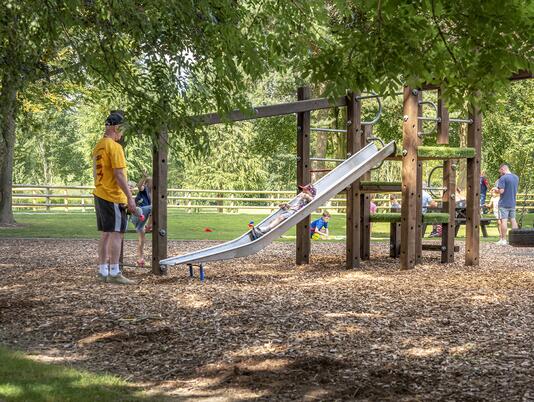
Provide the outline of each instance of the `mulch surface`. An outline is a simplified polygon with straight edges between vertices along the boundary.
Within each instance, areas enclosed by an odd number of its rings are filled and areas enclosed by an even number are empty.
[[[110,285],[96,280],[96,242],[67,240],[1,240],[0,245],[0,344],[36,354],[80,368],[112,373],[150,388],[162,390],[180,400],[410,400],[503,400],[534,401],[534,249],[517,249],[507,246],[481,245],[481,264],[477,267],[463,267],[463,246],[455,264],[442,265],[437,262],[438,253],[425,252],[423,264],[410,271],[400,271],[397,262],[387,257],[387,245],[373,244],[372,258],[358,270],[344,270],[344,244],[313,243],[312,265],[294,265],[295,245],[278,242],[256,255],[243,259],[207,264],[205,282],[189,278],[186,267],[173,267],[165,278],[151,275],[147,269],[128,269],[125,275],[140,282],[133,286]],[[169,242],[169,256],[212,245],[207,242]],[[126,255],[134,255],[135,242],[127,242]]]

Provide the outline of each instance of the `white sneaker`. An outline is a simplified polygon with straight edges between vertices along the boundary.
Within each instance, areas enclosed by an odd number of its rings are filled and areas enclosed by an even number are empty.
[[[508,243],[506,239],[503,239],[501,245],[508,245]]]
[[[135,281],[125,278],[120,272],[119,274],[115,276],[109,275],[108,280],[109,283],[120,284],[127,285],[131,285],[136,283]]]

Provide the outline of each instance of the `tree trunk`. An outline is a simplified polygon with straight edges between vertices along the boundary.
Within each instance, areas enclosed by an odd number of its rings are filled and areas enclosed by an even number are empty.
[[[0,129],[1,133],[0,140],[0,226],[15,224],[12,207],[12,184],[14,151],[15,139],[17,80],[7,72],[3,75],[0,97]]]

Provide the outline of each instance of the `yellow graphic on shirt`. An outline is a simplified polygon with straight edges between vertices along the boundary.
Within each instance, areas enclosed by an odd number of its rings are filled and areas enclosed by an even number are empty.
[[[102,199],[112,202],[126,204],[128,199],[119,186],[114,174],[114,169],[123,168],[126,177],[126,162],[122,146],[109,138],[102,138],[96,145],[93,151],[93,163],[95,187],[93,194]]]

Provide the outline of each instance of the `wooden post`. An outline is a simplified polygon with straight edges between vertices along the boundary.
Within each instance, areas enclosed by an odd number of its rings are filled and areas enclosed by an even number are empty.
[[[51,189],[50,187],[45,187],[46,195],[45,199],[46,207],[46,212],[50,212],[50,197],[49,197]]]
[[[404,87],[403,114],[403,134],[402,167],[402,183],[401,187],[402,193],[401,218],[401,269],[410,269],[414,267],[416,263],[416,243],[417,207],[416,205],[418,201],[416,197],[417,189],[417,149],[418,139],[417,135],[418,127],[418,121],[417,117],[418,111],[418,90],[413,90],[409,87]]]
[[[438,89],[438,105],[437,103],[438,111],[438,117],[440,117],[440,120],[437,125],[437,144],[441,144],[448,145],[449,143],[449,113],[448,109],[445,104],[442,97],[442,91]]]
[[[297,185],[305,185],[310,183],[311,176],[310,173],[310,135],[311,111],[297,113]],[[310,222],[310,217],[308,216],[296,225],[296,265],[308,264],[309,260],[311,245],[309,230]],[[299,101],[303,100],[310,99],[312,90],[308,87],[299,87],[297,94]]]
[[[401,233],[400,228],[401,227],[400,223],[396,222],[392,222],[391,224],[390,222],[390,257],[394,258],[398,258],[400,255]]]
[[[423,219],[422,212],[422,181],[423,172],[422,161],[418,159],[417,161],[416,194],[416,233],[415,237],[416,255],[416,264],[420,263],[422,258],[422,235],[423,237],[422,228]],[[416,145],[419,146],[422,142],[422,134],[418,134],[423,132],[423,121],[417,118],[417,130]],[[417,97],[418,102],[417,115],[418,117],[423,116],[423,106],[421,102],[423,101],[423,92],[419,89]]]
[[[370,256],[371,227],[370,216],[370,194],[366,193],[360,193],[361,205],[361,216],[360,225],[361,237],[360,241],[361,245],[360,251],[362,260],[369,260]],[[372,125],[361,125],[362,138],[361,139],[361,147],[364,147],[368,142],[367,138],[372,136]],[[360,180],[371,180],[371,173],[367,172],[362,176]]]
[[[153,226],[152,239],[152,270],[153,274],[158,275],[164,274],[158,261],[167,258],[167,176],[168,172],[167,165],[168,143],[168,133],[165,127],[157,134],[156,142],[153,146],[153,177],[152,200],[152,222]]]
[[[361,256],[361,236],[360,225],[361,217],[360,180],[357,180],[347,188],[346,221],[346,265],[347,269],[356,268],[360,266]],[[347,97],[347,152],[348,156],[352,156],[361,149],[362,130],[361,129],[361,103],[357,98],[357,94],[350,92]]]
[[[466,222],[465,265],[470,266],[475,266],[479,264],[480,208],[480,187],[479,183],[480,177],[480,170],[482,126],[482,117],[479,109],[472,106],[470,108],[469,118],[473,121],[468,127],[467,142],[467,146],[475,148],[475,157],[467,159],[467,167]]]
[[[37,193],[35,189],[33,189],[31,190],[32,194],[32,198],[31,198],[33,206],[32,209],[33,212],[37,211],[36,205],[37,203],[36,199],[37,195]]]
[[[68,189],[64,189],[64,196],[65,194],[64,202],[65,208],[65,212],[68,212],[68,203],[69,205],[68,198]]]
[[[449,218],[447,223],[442,225],[441,252],[441,263],[450,263],[454,261],[455,224],[455,217],[456,213],[455,206],[456,182],[456,174],[452,167],[453,165],[453,160],[445,160],[443,166],[443,186],[446,190],[443,196],[443,204],[442,211],[449,214]],[[442,119],[438,123],[438,130],[437,143],[449,145],[449,115],[448,110],[441,96],[441,90],[438,90],[438,116]]]

